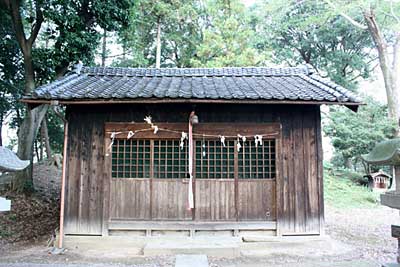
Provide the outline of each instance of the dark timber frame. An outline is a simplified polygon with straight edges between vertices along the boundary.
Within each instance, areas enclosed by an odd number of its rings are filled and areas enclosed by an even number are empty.
[[[149,234],[153,231],[166,230],[186,230],[190,232],[203,231],[231,230],[235,232],[254,230],[269,230],[278,235],[318,235],[323,233],[324,210],[323,206],[322,153],[320,125],[320,111],[318,105],[295,105],[235,104],[199,103],[195,106],[187,103],[167,103],[137,104],[77,105],[67,105],[67,118],[69,122],[65,219],[65,233],[73,235],[107,235],[122,231],[142,230]],[[133,127],[143,128],[143,118],[148,115],[152,116],[157,125],[165,127],[173,124],[173,130],[181,129],[187,131],[187,116],[193,109],[199,117],[200,123],[194,126],[194,132],[214,134],[223,131],[225,135],[271,133],[271,138],[276,139],[276,180],[260,179],[258,186],[253,186],[255,181],[239,181],[236,168],[235,173],[234,185],[230,187],[225,180],[208,179],[198,179],[194,184],[195,201],[197,205],[192,214],[185,212],[185,196],[182,188],[186,188],[185,179],[178,181],[157,181],[153,178],[148,181],[149,193],[134,194],[136,202],[129,198],[120,198],[127,209],[119,209],[120,218],[114,218],[117,211],[112,209],[114,193],[129,194],[145,187],[138,179],[134,185],[128,185],[121,179],[113,184],[111,176],[111,163],[107,148],[110,144],[110,131],[129,130]],[[183,216],[172,216],[163,210],[163,200],[175,197],[182,206],[176,208]],[[234,197],[232,201],[234,209],[227,210],[228,217],[210,214],[210,209],[225,209],[227,206],[217,206],[221,201],[229,198],[230,191]],[[160,131],[157,135],[146,133],[138,133],[134,138],[177,138],[169,133]],[[249,211],[250,217],[239,217],[238,212],[240,204]],[[239,199],[240,194],[265,196],[269,194],[269,198],[251,198]],[[129,219],[132,208],[132,203],[136,205],[138,217]],[[271,219],[265,219],[265,208],[273,207]],[[147,208],[137,203],[145,199],[149,199]],[[247,186],[238,186],[240,182],[244,182]],[[183,192],[181,196],[176,196],[176,192]],[[126,138],[121,135],[116,138]],[[161,198],[155,199],[155,194]]]

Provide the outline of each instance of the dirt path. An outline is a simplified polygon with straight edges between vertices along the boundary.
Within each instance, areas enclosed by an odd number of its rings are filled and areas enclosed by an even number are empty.
[[[335,239],[350,245],[355,248],[357,254],[359,254],[360,258],[382,262],[395,261],[397,249],[397,241],[391,237],[391,224],[400,224],[400,218],[399,211],[383,206],[378,206],[374,209],[369,208],[341,209],[336,209],[331,207],[327,207],[326,212],[326,233]]]

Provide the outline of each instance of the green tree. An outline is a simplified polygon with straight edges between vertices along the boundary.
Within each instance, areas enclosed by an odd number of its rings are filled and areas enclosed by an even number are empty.
[[[337,107],[331,108],[327,124],[323,128],[324,133],[331,138],[331,142],[336,151],[343,157],[346,167],[350,168],[352,163],[360,155],[368,153],[374,146],[378,142],[393,137],[396,129],[396,124],[394,120],[388,120],[387,115],[388,111],[386,106],[374,101],[371,97],[366,97],[364,100],[366,104],[360,107],[357,113],[351,111],[344,107]]]
[[[190,67],[190,59],[194,56],[196,46],[201,39],[201,27],[202,13],[203,8],[200,0],[162,0],[152,1],[140,0],[134,9],[131,9],[130,20],[130,27],[123,31],[119,32],[119,40],[123,48],[123,55],[114,61],[113,65],[119,66],[142,67]]]
[[[396,135],[400,136],[400,44],[400,2],[392,0],[383,1],[377,0],[369,0],[343,1],[341,5],[337,5],[328,0],[324,0],[331,8],[334,13],[338,14],[346,20],[354,28],[367,32],[370,36],[374,43],[375,49],[378,55],[379,63],[385,85],[388,107],[388,117],[397,121],[397,131]]]
[[[254,46],[255,33],[250,25],[251,17],[243,3],[237,0],[207,0],[205,7],[205,11],[207,15],[204,22],[203,38],[196,48],[196,54],[192,61],[193,66],[202,67],[248,66],[265,65],[266,56],[265,51],[257,51]]]
[[[0,0],[0,6],[10,18],[13,31],[13,37],[17,42],[23,59],[24,87],[24,94],[30,94],[36,86],[55,77],[63,75],[68,68],[79,59],[86,63],[92,62],[95,50],[99,43],[100,33],[95,29],[99,27],[108,30],[120,30],[128,25],[128,11],[133,4],[133,0],[112,1],[108,0],[97,1],[83,0],[78,1],[56,0],[40,0],[20,1]],[[32,160],[33,156],[33,144],[38,132],[39,126],[47,111],[47,105],[43,105],[33,108],[27,108],[23,121],[19,126],[18,137],[18,154],[20,158]],[[32,187],[32,164],[31,167],[18,174],[13,185],[14,189],[20,191]],[[46,46],[40,45],[40,39],[46,39]]]
[[[0,146],[3,146],[2,131],[2,127],[4,122],[7,117],[13,116],[12,112],[17,108],[21,108],[21,104],[17,101],[23,92],[23,73],[22,56],[19,49],[18,44],[14,36],[13,29],[11,25],[11,18],[6,11],[0,8]]]
[[[318,1],[291,1],[287,2],[266,0],[252,8],[254,28],[258,33],[257,46],[261,51],[269,47],[273,50],[273,62],[280,64],[284,63],[289,65],[310,64],[318,71],[321,76],[326,76],[349,89],[355,89],[359,78],[367,78],[371,72],[372,66],[371,62],[375,60],[376,56],[370,52],[373,47],[372,40],[367,32],[348,26],[344,18],[339,15],[333,16],[329,7],[326,3]]]
[[[35,74],[32,53],[33,48],[44,19],[43,14],[44,5],[42,1],[23,2],[19,1],[1,0],[0,4],[1,8],[6,10],[11,19],[11,24],[13,28],[14,37],[22,54],[24,73],[24,94],[30,94],[35,87]],[[32,160],[33,156],[33,144],[37,134],[39,126],[47,110],[47,105],[42,105],[31,109],[27,108],[22,122],[19,127],[18,136],[18,155],[21,159],[28,160]],[[32,186],[32,164],[23,171],[19,172],[13,182],[13,189],[21,191]],[[20,12],[23,7],[26,12]]]

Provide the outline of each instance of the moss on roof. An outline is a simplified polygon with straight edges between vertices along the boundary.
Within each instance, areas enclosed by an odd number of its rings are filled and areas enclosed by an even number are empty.
[[[374,147],[370,153],[361,156],[364,161],[370,164],[383,165],[400,165],[400,137],[395,139],[387,140],[379,143]]]

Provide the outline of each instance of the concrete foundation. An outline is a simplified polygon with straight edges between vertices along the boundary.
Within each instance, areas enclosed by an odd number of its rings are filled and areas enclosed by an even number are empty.
[[[229,258],[240,256],[240,246],[241,240],[237,238],[227,237],[220,237],[216,238],[208,237],[206,238],[192,238],[170,239],[156,239],[146,244],[143,249],[143,255],[146,256],[169,255],[184,254],[204,254],[208,256],[220,257]]]
[[[205,255],[177,255],[176,258],[175,267],[207,267],[209,266],[207,256]]]
[[[197,236],[193,237],[171,236],[110,236],[106,237],[96,236],[65,236],[64,246],[68,252],[83,254],[88,257],[126,258],[135,257],[169,255],[188,254],[202,254],[215,257],[231,258],[241,256],[271,256],[275,254],[279,254],[297,256],[314,256],[318,257],[326,255],[341,255],[349,252],[351,249],[347,246],[326,236],[297,236],[283,237],[247,235],[240,237],[222,236]]]

